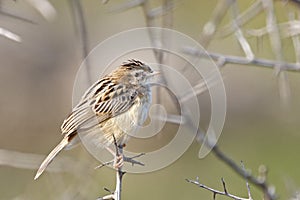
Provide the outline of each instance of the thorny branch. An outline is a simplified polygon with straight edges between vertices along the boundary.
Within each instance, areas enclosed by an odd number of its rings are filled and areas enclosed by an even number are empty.
[[[208,141],[203,144],[212,149],[212,151],[216,157],[228,166],[236,173],[247,180],[254,185],[262,190],[267,200],[273,200],[277,199],[277,195],[276,195],[274,190],[271,189],[271,188],[266,181],[266,178],[257,178],[255,177],[250,173],[245,170],[243,164],[242,167],[241,167],[222,151],[219,148],[216,143],[211,144],[209,140],[204,141]],[[205,137],[204,133],[198,130],[198,139],[203,142]]]
[[[117,200],[121,200],[122,182],[123,175],[126,173],[122,171],[122,166],[119,166],[116,172],[116,182],[115,191],[110,194],[105,196],[101,198],[96,199],[99,200],[105,200],[110,199]],[[115,149],[115,155],[116,159],[121,156],[123,156],[123,147],[122,145],[118,145],[116,139],[114,135],[113,134]]]
[[[252,199],[249,187],[248,186],[248,182],[247,182],[248,198],[245,198],[234,195],[228,192],[228,189],[226,188],[226,184],[224,179],[222,178],[221,180],[223,188],[223,191],[217,190],[207,186],[201,183],[200,184],[199,177],[196,177],[196,180],[186,179],[187,182],[190,183],[194,184],[199,187],[209,191],[213,193],[213,199],[215,200],[217,195],[226,196],[233,199],[238,200],[252,200]]]

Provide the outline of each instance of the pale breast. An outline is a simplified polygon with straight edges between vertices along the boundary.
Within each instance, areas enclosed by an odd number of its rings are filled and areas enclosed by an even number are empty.
[[[135,135],[135,134],[139,127],[141,127],[144,123],[147,118],[151,102],[151,93],[149,89],[148,91],[143,93],[143,95],[139,96],[134,104],[128,111],[110,119],[101,124],[101,130],[104,136],[104,141],[101,142],[105,145],[114,143],[113,135],[113,133],[119,145],[120,144],[124,144],[128,140],[130,136]]]

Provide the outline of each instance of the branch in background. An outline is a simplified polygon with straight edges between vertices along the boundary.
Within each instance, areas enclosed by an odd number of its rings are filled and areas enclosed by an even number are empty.
[[[296,35],[291,35],[291,37],[293,44],[295,54],[296,62],[296,63],[300,63],[300,41],[299,34],[294,34]],[[291,22],[296,21],[295,13],[291,12],[288,13],[289,21]],[[299,21],[299,10],[298,12],[298,17],[297,15],[298,19]]]
[[[213,193],[213,199],[215,200],[217,195],[226,196],[233,199],[238,200],[252,200],[250,189],[247,181],[246,180],[246,184],[248,192],[248,198],[239,197],[228,192],[227,187],[226,189],[226,184],[223,178],[221,180],[223,188],[223,191],[217,190],[207,186],[199,182],[199,177],[196,177],[196,180],[186,179],[187,182],[190,183],[194,184],[199,187],[209,191]]]
[[[52,4],[47,0],[27,0],[27,2],[39,12],[43,17],[49,21],[52,21],[56,16],[56,11]]]
[[[273,68],[274,68],[280,64],[282,66],[282,70],[291,71],[300,71],[300,64],[296,63],[285,63],[287,62],[280,63],[277,61],[265,59],[256,58],[252,60],[250,60],[247,58],[238,56],[226,55],[218,53],[210,52],[208,52],[191,47],[184,47],[183,50],[184,53],[189,54],[195,56],[210,58],[218,62],[222,66],[223,66],[229,63],[235,64],[248,65],[256,65],[260,67]]]
[[[109,1],[110,0],[102,0],[102,4],[107,4]]]
[[[26,22],[32,24],[38,24],[32,20],[28,19],[27,19],[23,17],[12,14],[1,10],[1,6],[0,8],[0,14],[14,19]]]
[[[279,93],[280,99],[283,106],[288,107],[290,104],[291,95],[290,86],[287,74],[282,70],[284,70],[282,64],[284,60],[284,54],[282,48],[282,44],[278,26],[277,19],[275,12],[273,0],[261,0],[266,14],[266,27],[268,31],[268,35],[270,40],[271,47],[275,56],[275,58],[278,63],[279,64],[274,67],[277,76]]]
[[[33,7],[45,18],[49,21],[53,20],[56,16],[56,11],[55,9],[49,1],[45,0],[27,0],[28,3]],[[0,35],[13,41],[18,42],[22,42],[22,40],[20,36],[4,28],[0,27]],[[20,20],[31,24],[35,24],[37,23],[29,19],[19,16],[3,11],[2,3],[0,0],[0,14],[11,18],[13,19]]]
[[[232,24],[235,23],[239,27],[244,25],[256,16],[261,12],[263,8],[262,5],[261,0],[257,0],[249,6],[249,8],[238,16],[236,18],[234,23],[234,21],[225,26],[218,31],[217,36],[220,37],[225,37],[231,34],[235,31],[237,27]]]
[[[277,195],[275,194],[275,190],[273,186],[268,186],[266,175],[267,171],[265,166],[261,166],[259,169],[259,176],[255,177],[250,173],[246,171],[243,165],[241,167],[232,160],[232,159],[219,149],[215,142],[209,140],[205,140],[205,133],[198,129],[197,132],[197,136],[196,141],[201,142],[212,151],[215,156],[226,165],[229,167],[236,173],[247,180],[248,197],[250,197],[247,199],[252,199],[249,188],[248,181],[250,181],[253,185],[257,187],[261,190],[263,191],[263,193],[267,200],[273,200],[277,199]],[[192,123],[188,116],[181,116],[181,120],[173,120],[172,122],[176,124],[184,123],[188,123],[186,125],[191,127],[191,129],[195,129],[196,131],[196,126]],[[194,182],[195,185],[195,183],[199,183],[200,185],[199,180],[198,182]],[[205,84],[202,86],[206,88]],[[191,182],[190,179],[189,182]]]
[[[24,169],[37,170],[41,162],[45,157],[44,155],[33,154],[31,153],[26,153],[15,151],[10,150],[0,149],[0,166],[6,166]],[[56,161],[49,165],[46,171],[53,172],[74,172],[74,167],[77,163],[72,159],[68,157],[58,157]]]
[[[242,168],[238,165],[231,159],[218,148],[218,146],[214,146],[212,150],[212,151],[215,155],[217,157],[222,161],[228,166],[232,168],[236,173],[250,181],[250,182],[262,190],[265,196],[268,200],[273,200],[277,199],[277,195],[276,195],[274,190],[271,189],[273,188],[269,186],[266,181],[266,178],[263,179],[259,177],[260,178],[257,178],[252,175],[243,168]]]
[[[250,173],[245,170],[243,164],[242,167],[241,167],[232,160],[232,159],[219,149],[219,148],[215,143],[215,142],[212,143],[208,140],[204,140],[205,136],[205,134],[199,130],[198,129],[197,135],[197,139],[199,142],[203,142],[203,144],[211,149],[215,156],[225,164],[230,167],[233,171],[239,175],[244,178],[257,187],[261,190],[262,190],[267,200],[273,200],[277,199],[277,196],[273,187],[269,186],[267,182],[266,175],[266,168],[262,168],[265,169],[265,170],[259,170],[260,172],[259,177],[255,177]],[[206,142],[203,141],[208,141]]]
[[[172,28],[173,24],[173,14],[172,10],[173,10],[175,6],[173,0],[162,0],[162,6],[155,8],[151,8],[150,1],[148,0],[132,0],[112,9],[112,11],[116,12],[125,11],[129,9],[141,6],[145,18],[145,22],[147,27],[153,27]],[[160,49],[165,47],[171,43],[168,36],[166,36],[163,30],[160,35],[156,32],[148,29],[149,36],[151,44],[154,48],[152,50],[154,55],[156,59],[159,64],[166,64],[168,57],[168,53],[167,53]],[[164,75],[164,71],[161,67],[160,70],[162,75],[160,81],[166,85],[168,84]],[[178,105],[172,97],[172,102],[175,106],[179,113],[180,109]],[[157,24],[155,20],[159,17],[162,17],[162,21],[161,24]],[[156,100],[159,105],[161,102],[160,95],[158,95]],[[159,86],[156,93],[161,94],[161,89]],[[167,91],[171,96],[170,91]]]
[[[114,6],[109,9],[110,11],[111,12],[116,13],[123,12],[128,10],[142,5],[146,0],[130,0],[132,1],[128,1],[124,3],[120,4],[116,6]]]
[[[122,166],[119,166],[116,172],[116,183],[115,190],[114,192],[110,192],[110,194],[103,197],[96,199],[99,200],[105,200],[110,199],[117,200],[121,200],[122,182],[123,175],[126,173],[122,171]],[[118,145],[116,139],[114,135],[113,134],[115,149],[115,158],[116,160],[119,159],[120,156],[124,157],[123,154],[123,147],[122,145]],[[105,189],[108,191],[110,190]]]
[[[244,36],[243,32],[239,26],[237,20],[238,15],[239,13],[237,1],[234,1],[233,5],[231,6],[232,16],[233,20],[232,18],[234,28],[236,29],[235,34],[236,37],[247,58],[249,60],[253,60],[255,56],[250,46],[250,45]]]
[[[0,36],[2,36],[13,41],[17,42],[21,42],[22,40],[20,36],[8,30],[1,27],[0,28]]]
[[[227,12],[227,11],[234,1],[235,0],[226,0],[222,1],[218,1],[218,2],[212,14],[212,16],[210,20],[204,25],[202,32],[200,36],[200,44],[205,48],[207,47],[213,38],[216,32],[217,28],[226,14]]]
[[[280,31],[282,39],[283,38],[287,38],[298,35],[300,34],[300,30],[299,25],[300,27],[300,21],[298,20],[293,20],[291,19],[287,22],[285,22],[277,24],[278,27]],[[268,34],[268,32],[267,27],[261,27],[263,28],[251,29],[250,29],[246,31],[248,36],[250,36],[260,38]]]
[[[112,13],[113,12],[121,12],[126,11],[133,8],[140,7],[141,7],[145,18],[146,26],[149,27],[156,27],[171,28],[173,23],[173,16],[172,11],[174,8],[174,2],[170,0],[162,0],[162,6],[155,8],[151,8],[150,1],[148,0],[132,0],[122,4],[114,7],[110,9]],[[164,44],[166,37],[162,36],[157,41],[157,37],[155,37],[154,33],[149,30],[149,35],[151,42],[154,47],[160,47],[164,46]],[[163,56],[164,52],[156,49],[153,49],[155,57],[160,64],[164,63],[162,59],[163,59],[164,55]],[[159,18],[157,17],[162,17],[162,25],[155,24],[155,19]]]
[[[90,70],[90,66],[89,61],[87,58],[89,52],[88,43],[88,37],[87,30],[81,3],[80,0],[71,0],[69,1],[72,8],[73,17],[76,29],[79,39],[80,48],[82,52],[82,56],[84,60],[85,58],[85,67],[87,75],[88,82],[91,84],[92,84],[92,79]]]

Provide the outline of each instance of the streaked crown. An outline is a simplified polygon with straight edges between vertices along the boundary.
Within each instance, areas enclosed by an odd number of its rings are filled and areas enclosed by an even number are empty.
[[[137,60],[132,59],[125,62],[112,74],[118,74],[122,80],[122,81],[127,82],[133,85],[147,85],[148,83],[148,79],[153,73],[153,71],[149,66],[142,62]]]

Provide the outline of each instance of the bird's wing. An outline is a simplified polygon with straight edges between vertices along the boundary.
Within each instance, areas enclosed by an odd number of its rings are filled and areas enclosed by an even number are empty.
[[[98,125],[102,122],[112,117],[114,117],[125,112],[131,108],[135,101],[138,95],[137,91],[135,89],[126,87],[125,85],[121,86],[115,82],[111,81],[104,81],[107,79],[103,79],[93,85],[85,94],[77,106],[73,110],[63,123],[61,129],[63,134],[70,134],[76,131],[87,131]]]

